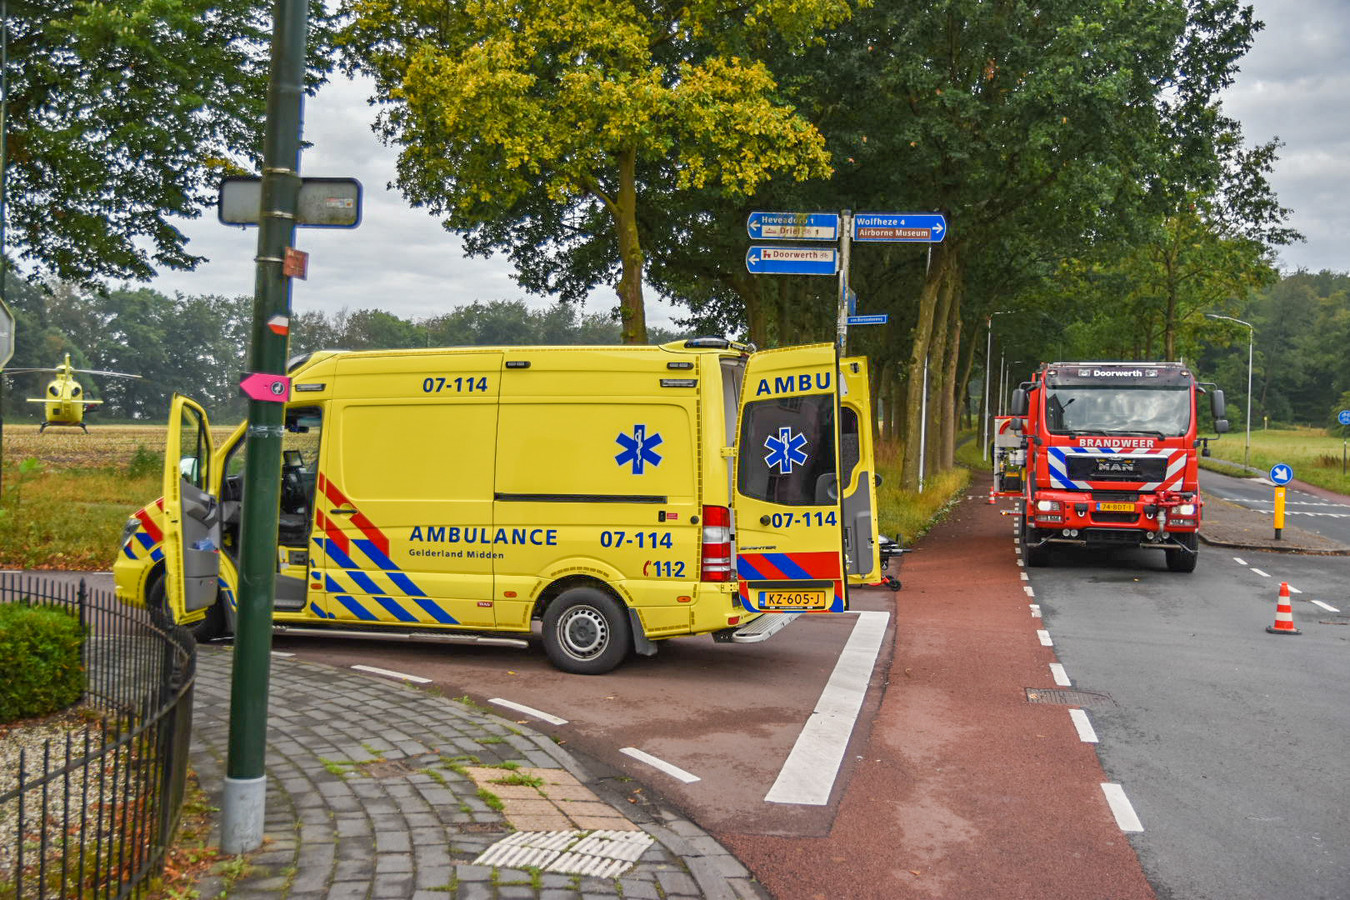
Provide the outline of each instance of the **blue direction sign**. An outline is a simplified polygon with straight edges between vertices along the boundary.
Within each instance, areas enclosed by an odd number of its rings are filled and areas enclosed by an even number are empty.
[[[873,325],[886,324],[889,318],[888,314],[872,314],[870,315],[851,315],[847,317],[847,324],[852,325]]]
[[[1350,425],[1350,409],[1344,409],[1339,412],[1338,419],[1339,424],[1344,425]]]
[[[839,238],[839,215],[832,213],[776,212],[757,212],[751,212],[746,223],[749,236],[754,239],[835,241]]]
[[[1288,484],[1293,478],[1293,472],[1292,467],[1281,463],[1277,463],[1270,469],[1269,474],[1270,481],[1277,485],[1282,486]]]
[[[754,274],[836,275],[838,270],[838,253],[835,249],[783,246],[751,246],[747,252],[746,263],[748,271]]]
[[[853,240],[861,242],[942,242],[947,228],[945,218],[939,213],[860,213],[853,216]]]

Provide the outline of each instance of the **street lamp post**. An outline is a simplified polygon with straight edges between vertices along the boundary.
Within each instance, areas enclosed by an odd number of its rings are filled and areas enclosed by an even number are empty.
[[[982,427],[982,459],[988,460],[989,432],[990,421],[992,414],[990,403],[991,362],[992,340],[992,320],[994,316],[1011,312],[1012,311],[995,311],[987,317],[986,367],[985,378],[985,392]]]
[[[1231,321],[1249,328],[1249,346],[1247,392],[1246,417],[1246,434],[1244,452],[1244,466],[1250,466],[1251,401],[1252,397],[1252,372],[1254,337],[1254,327],[1251,323],[1232,317],[1218,314],[1206,313],[1206,317],[1213,319]]]

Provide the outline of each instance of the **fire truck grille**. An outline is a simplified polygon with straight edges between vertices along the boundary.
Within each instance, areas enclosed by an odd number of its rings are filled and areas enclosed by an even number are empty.
[[[1166,475],[1167,459],[1160,457],[1138,457],[1118,454],[1101,456],[1071,455],[1066,460],[1068,477],[1072,480],[1146,482],[1161,482]]]

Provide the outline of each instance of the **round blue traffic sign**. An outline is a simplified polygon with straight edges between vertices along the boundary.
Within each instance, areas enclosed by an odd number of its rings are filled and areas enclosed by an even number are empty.
[[[1350,425],[1350,409],[1342,409],[1338,415],[1338,422],[1342,425]]]
[[[1277,485],[1287,485],[1293,478],[1293,472],[1292,467],[1282,463],[1278,463],[1271,467],[1269,474],[1270,481]]]

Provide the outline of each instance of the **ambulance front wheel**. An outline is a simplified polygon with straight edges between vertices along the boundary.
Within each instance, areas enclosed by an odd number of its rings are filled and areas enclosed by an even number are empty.
[[[152,623],[157,627],[167,629],[175,624],[173,615],[169,608],[164,575],[155,579],[147,591],[146,604]],[[204,618],[185,627],[192,634],[197,643],[205,643],[221,635],[225,630],[223,598],[217,596],[216,602],[209,607]]]
[[[543,639],[546,652],[553,665],[564,671],[576,674],[602,674],[612,670],[624,661],[633,645],[628,617],[621,603],[600,589],[589,587],[575,587],[564,592],[550,604],[543,617]]]

